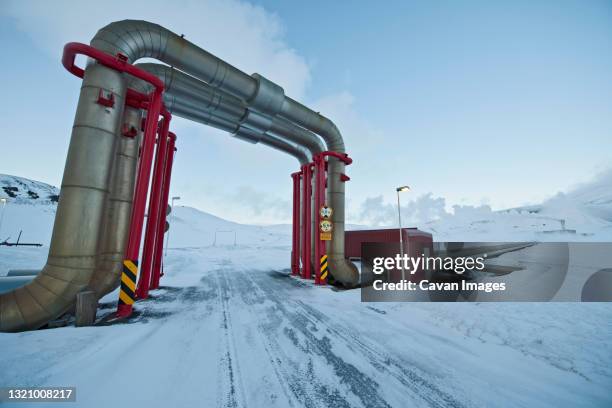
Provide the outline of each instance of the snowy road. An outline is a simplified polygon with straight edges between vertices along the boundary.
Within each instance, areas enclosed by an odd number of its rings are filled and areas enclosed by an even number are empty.
[[[0,383],[8,385],[61,385],[77,387],[77,406],[96,407],[122,406],[231,407],[379,407],[608,406],[612,405],[610,368],[612,329],[609,324],[612,308],[606,305],[560,305],[555,309],[535,305],[361,304],[358,291],[336,292],[291,278],[282,269],[288,257],[286,248],[228,248],[172,249],[162,290],[153,292],[151,300],[138,303],[139,314],[131,323],[106,327],[57,329],[17,334],[0,334]],[[569,310],[602,323],[596,333],[578,333],[584,327],[559,318]],[[523,339],[502,331],[509,326],[528,332]],[[539,312],[550,320],[521,318]],[[514,318],[530,326],[521,327]],[[507,312],[509,321],[501,321]],[[559,316],[549,316],[554,309]]]

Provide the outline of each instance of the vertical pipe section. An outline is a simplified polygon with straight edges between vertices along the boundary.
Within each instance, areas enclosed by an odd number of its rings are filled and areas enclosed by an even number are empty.
[[[334,157],[329,157],[327,164],[327,196],[329,205],[333,208],[332,220],[333,224],[332,240],[328,243],[328,254],[330,270],[335,280],[347,287],[352,287],[359,284],[359,273],[355,265],[344,257],[345,225],[345,183],[343,177],[346,164]],[[319,135],[324,139],[328,151],[340,153],[345,153],[345,147],[341,134],[333,122],[324,116],[310,109],[289,97],[285,97],[278,115]]]
[[[160,278],[162,275],[162,256],[166,221],[167,217],[167,208],[170,189],[171,177],[174,155],[175,151],[176,135],[170,131],[168,134],[168,147],[166,152],[166,156],[164,168],[163,187],[160,199],[160,215],[158,220],[154,259],[153,266],[153,270],[150,289],[155,289],[159,288]]]
[[[38,328],[63,314],[74,305],[76,295],[88,285],[95,270],[105,204],[108,199],[108,186],[115,148],[117,132],[121,121],[126,89],[123,74],[89,60],[84,75],[65,166],[47,262],[40,274],[30,283],[12,292],[0,295],[0,331],[18,331]]]
[[[90,289],[96,292],[99,298],[112,291],[119,286],[128,235],[133,200],[136,169],[138,158],[139,145],[142,138],[141,124],[142,114],[140,109],[126,106],[124,110],[122,125],[118,137],[118,146],[116,151],[113,174],[110,186],[110,194],[106,210],[105,220],[105,227],[101,244],[100,257],[96,271],[89,285]]]
[[[157,148],[155,158],[149,202],[149,207],[142,258],[142,266],[137,288],[136,294],[139,299],[147,299],[151,281],[152,269],[154,261],[155,244],[157,236],[157,228],[160,215],[161,199],[163,186],[164,164],[168,143],[168,135],[170,123],[170,114],[164,111],[162,125],[157,140]]]

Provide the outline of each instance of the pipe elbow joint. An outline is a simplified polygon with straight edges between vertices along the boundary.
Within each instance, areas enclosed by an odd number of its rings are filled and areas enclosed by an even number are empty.
[[[330,272],[337,282],[346,288],[354,288],[360,285],[360,276],[359,271],[355,265],[347,259],[345,259],[343,253],[337,256],[331,255],[329,259],[330,268]]]
[[[113,55],[120,53],[126,56],[129,62],[133,63],[140,58],[147,57],[158,59],[163,59],[165,52],[171,33],[166,29],[156,24],[145,21],[137,20],[124,20],[111,23],[99,30],[91,41],[90,45],[98,49]]]

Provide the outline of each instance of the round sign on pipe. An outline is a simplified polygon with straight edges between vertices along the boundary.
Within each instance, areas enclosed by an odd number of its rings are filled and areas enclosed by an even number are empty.
[[[325,241],[330,241],[331,239],[331,233],[333,229],[333,224],[330,220],[326,219],[322,219],[324,220],[321,220],[319,225],[320,229],[320,240]]]
[[[333,213],[333,209],[330,207],[326,205],[321,206],[321,207],[319,212],[321,217],[324,219],[330,219]]]
[[[331,221],[329,220],[322,220],[320,223],[320,232],[331,232],[333,228],[333,225]]]

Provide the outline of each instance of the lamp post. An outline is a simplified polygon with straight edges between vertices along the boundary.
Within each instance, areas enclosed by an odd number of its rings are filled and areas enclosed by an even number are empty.
[[[171,228],[168,230],[166,241],[166,247],[164,253],[164,258],[166,257],[169,244],[169,243]],[[171,198],[171,207],[173,210],[175,200],[180,200],[180,198],[179,196],[175,196]],[[171,212],[171,218],[175,217],[174,216],[173,212],[172,214]]]
[[[401,219],[400,193],[401,192],[409,191],[411,187],[407,186],[401,186],[396,188],[397,197],[398,217],[399,230],[400,240],[400,253],[402,261],[401,262],[401,280],[403,281],[405,278],[404,260],[403,235]]]
[[[2,212],[0,216],[0,232],[1,230],[2,224],[4,216],[6,204],[7,203],[7,199],[5,198],[0,198],[0,203],[2,203]]]

